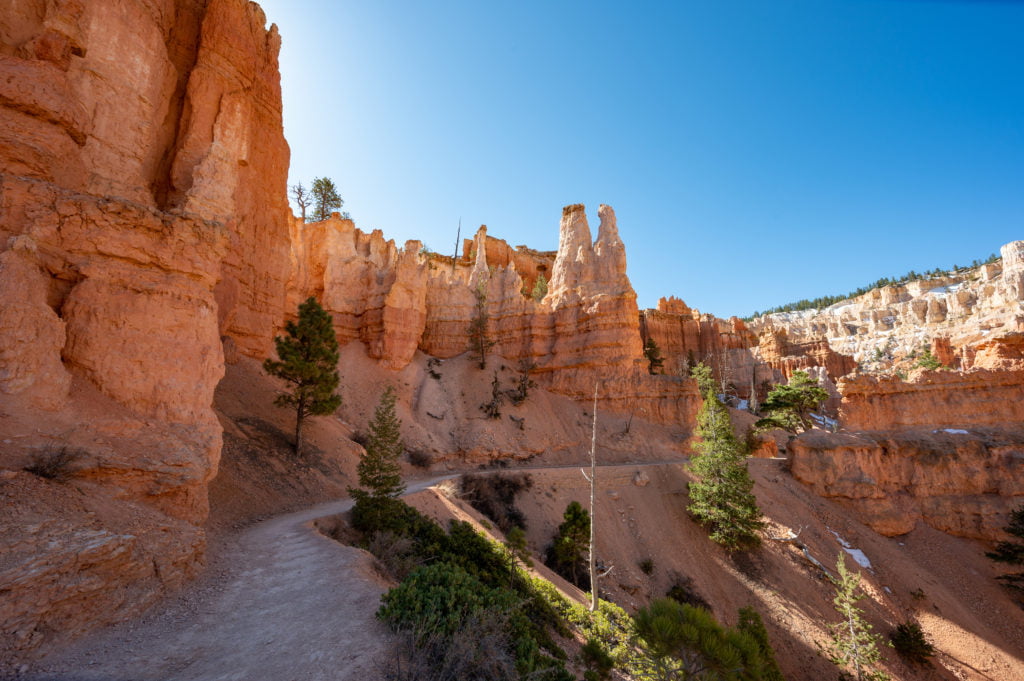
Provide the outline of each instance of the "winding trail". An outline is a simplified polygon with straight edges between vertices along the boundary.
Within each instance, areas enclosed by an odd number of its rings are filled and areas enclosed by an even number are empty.
[[[273,517],[225,538],[210,554],[208,567],[197,581],[140,617],[98,632],[37,663],[17,679],[28,681],[292,681],[372,681],[382,678],[391,636],[374,615],[385,587],[365,553],[327,538],[311,526],[315,519],[348,511],[354,501],[344,499]],[[416,493],[462,473],[455,473],[409,482],[406,494]],[[602,464],[598,469],[680,464],[683,460]],[[553,465],[513,468],[509,471],[572,469],[580,466]]]

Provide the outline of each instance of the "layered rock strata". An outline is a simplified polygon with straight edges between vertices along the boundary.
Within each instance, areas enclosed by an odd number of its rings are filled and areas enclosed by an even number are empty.
[[[554,255],[510,248],[504,242],[488,236],[482,227],[459,261],[423,252],[420,242],[410,240],[401,250],[377,231],[367,235],[337,216],[321,223],[295,224],[293,255],[295,266],[289,294],[294,301],[315,294],[332,313],[340,340],[364,342],[370,355],[393,368],[406,367],[417,350],[445,359],[465,352],[469,345],[468,327],[475,310],[477,289],[485,295],[491,351],[504,359],[533,365],[534,378],[546,388],[581,399],[591,399],[596,387],[603,409],[642,414],[653,421],[691,425],[699,400],[692,381],[648,376],[642,351],[635,294],[626,275],[626,258],[613,209],[601,205],[599,234],[594,240],[582,205],[572,205],[563,210],[558,251]],[[535,301],[520,268],[534,278],[551,269],[547,295]]]
[[[6,547],[4,553],[30,563],[6,565],[4,575],[22,574],[13,584],[0,584],[0,628],[18,630],[18,644],[35,645],[50,631],[72,636],[83,626],[119,616],[127,590],[134,594],[130,606],[138,609],[191,573],[204,545],[200,525],[207,515],[206,484],[216,474],[221,434],[211,406],[214,388],[224,372],[222,338],[248,353],[266,354],[283,317],[289,265],[286,188],[288,149],[283,137],[277,56],[280,38],[256,4],[242,0],[162,0],[156,3],[62,0],[6,2],[0,16],[0,402],[0,422],[10,437],[0,449],[0,465],[8,474],[27,466],[26,451],[49,457],[46,441],[81,443],[63,483],[20,484],[26,473],[16,473],[0,485],[13,508],[30,508],[20,493],[43,486],[51,495],[32,501],[32,527],[63,527],[68,521],[58,503],[64,485],[87,486],[87,495],[107,498],[169,528],[163,540],[141,525],[131,534],[97,520],[89,532],[58,532],[62,541],[40,541],[31,553]],[[77,579],[90,582],[89,607],[74,613],[57,577],[67,556],[89,556],[76,564]],[[105,411],[84,418],[82,410],[105,401]]]
[[[749,327],[759,332],[765,329],[784,329],[795,342],[824,337],[836,351],[853,356],[858,362],[866,363],[878,358],[911,358],[925,347],[932,349],[944,363],[960,368],[1006,366],[1009,358],[1015,365],[1024,367],[1019,341],[1012,341],[1014,348],[1006,355],[1002,349],[992,349],[1006,336],[1018,337],[1024,330],[1024,240],[1002,245],[1000,261],[958,272],[953,276],[938,277],[875,289],[863,295],[822,309],[772,314],[752,320]],[[1000,362],[993,365],[993,352]]]

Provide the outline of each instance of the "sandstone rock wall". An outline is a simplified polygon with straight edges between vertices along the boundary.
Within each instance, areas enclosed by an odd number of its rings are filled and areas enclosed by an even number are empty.
[[[785,329],[793,341],[805,341],[824,336],[835,351],[852,356],[859,362],[870,361],[877,353],[906,357],[937,341],[944,359],[960,369],[987,365],[976,360],[980,347],[989,347],[994,340],[1024,331],[1024,241],[1015,241],[1002,246],[1000,262],[958,272],[955,276],[934,278],[885,287],[823,309],[773,314],[755,319],[749,324],[753,330]],[[1018,353],[1013,358],[1024,366]]]
[[[293,275],[288,292],[292,302],[315,294],[333,315],[340,340],[364,342],[370,355],[393,369],[407,366],[417,350],[442,359],[465,353],[469,345],[468,326],[474,314],[478,286],[485,294],[492,353],[512,362],[534,364],[534,376],[541,385],[579,399],[591,399],[596,385],[603,409],[641,414],[654,421],[690,425],[700,400],[691,381],[648,377],[642,354],[635,294],[626,275],[626,258],[613,209],[601,205],[598,238],[593,240],[583,206],[573,205],[562,211],[559,250],[554,255],[513,248],[480,230],[458,261],[422,252],[420,243],[412,240],[399,249],[378,231],[368,235],[336,216],[322,223],[294,224]],[[550,272],[548,294],[540,301],[533,300],[520,269],[530,276]]]
[[[947,371],[917,371],[907,382],[895,377],[856,375],[840,382],[838,387],[843,396],[840,412],[841,425],[846,429],[881,431],[926,426],[959,429],[977,427],[1015,425],[1019,427],[1024,423],[1024,371],[975,369],[967,372]]]
[[[265,356],[283,315],[290,258],[286,185],[289,149],[283,138],[277,57],[280,39],[256,4],[243,0],[93,0],[0,0],[0,422],[5,432],[25,432],[0,448],[0,466],[6,474],[22,470],[26,448],[74,440],[82,447],[72,479],[92,496],[146,508],[171,529],[163,541],[137,541],[123,532],[106,544],[112,554],[76,565],[81,580],[94,580],[90,608],[60,621],[59,592],[51,581],[23,579],[0,601],[0,626],[30,627],[20,642],[32,646],[51,632],[73,633],[122,611],[119,593],[139,592],[133,608],[153,600],[160,585],[174,585],[192,571],[204,545],[200,526],[207,514],[206,485],[217,471],[221,431],[212,409],[213,390],[224,373],[223,338],[248,354]],[[72,570],[61,562],[92,546],[89,532],[72,532],[65,543],[39,542],[30,563],[9,568],[34,574],[32,564],[47,562],[55,575]],[[39,523],[66,522],[53,484],[54,495],[33,506]],[[174,557],[150,555],[174,543]],[[84,416],[82,409],[102,403],[105,411]],[[9,602],[29,608],[14,613]]]
[[[1018,429],[971,428],[965,432],[928,428],[896,431],[888,433],[870,432],[828,434],[816,431],[803,434],[789,444],[793,475],[820,495],[836,499],[851,508],[873,529],[889,537],[910,532],[918,521],[955,535],[992,541],[1004,538],[1002,528],[1007,524],[1009,512],[1024,502],[1024,434]]]

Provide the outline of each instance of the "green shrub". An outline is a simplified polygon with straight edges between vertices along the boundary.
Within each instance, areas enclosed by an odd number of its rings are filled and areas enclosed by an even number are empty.
[[[641,571],[646,575],[651,575],[654,570],[654,562],[652,558],[648,558],[641,561],[638,565]]]
[[[935,651],[933,646],[927,639],[920,625],[916,622],[910,621],[899,624],[889,635],[890,641],[899,655],[908,661],[917,664],[928,664]]]
[[[582,647],[580,655],[582,663],[591,671],[595,673],[597,679],[607,679],[614,666],[614,660],[599,640],[595,638],[589,638],[584,646]]]
[[[468,501],[473,508],[489,518],[506,534],[515,526],[526,530],[526,520],[524,515],[515,505],[517,494],[532,487],[532,479],[528,473],[510,473],[506,474],[471,474],[463,475],[460,480],[460,496]]]
[[[672,585],[667,592],[665,596],[681,604],[686,604],[695,607],[700,607],[710,611],[712,610],[710,603],[698,592],[691,577],[685,576],[676,576]]]

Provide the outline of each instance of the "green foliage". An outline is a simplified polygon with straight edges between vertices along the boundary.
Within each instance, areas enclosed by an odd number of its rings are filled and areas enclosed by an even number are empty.
[[[275,400],[276,405],[296,408],[296,454],[301,450],[301,429],[304,418],[310,415],[326,415],[334,412],[341,404],[341,397],[335,393],[340,381],[337,366],[339,360],[338,345],[330,314],[321,307],[314,297],[310,297],[298,307],[298,321],[286,323],[286,336],[275,337],[276,350],[279,360],[266,359],[262,366],[268,374],[282,379],[292,385],[291,392],[280,394]]]
[[[447,533],[427,517],[397,499],[365,497],[357,500],[352,517],[352,525],[367,536],[386,531],[409,540],[407,558],[425,566],[413,572],[396,590],[418,575],[410,585],[389,599],[387,595],[380,616],[397,628],[426,635],[417,637],[418,648],[426,655],[458,645],[466,631],[455,622],[461,615],[465,622],[500,623],[499,629],[507,633],[506,653],[513,659],[518,676],[563,681],[571,681],[560,660],[566,656],[550,637],[549,629],[567,633],[557,613],[534,588],[532,580],[516,566],[507,548],[486,539],[465,522],[452,522]],[[446,615],[452,603],[457,603],[457,616]],[[449,664],[448,656],[440,655],[436,664]],[[477,595],[466,597],[465,589],[471,590]],[[423,576],[426,567],[436,568]]]
[[[858,297],[878,288],[893,285],[904,284],[911,281],[956,275],[960,268],[954,264],[948,271],[937,267],[924,273],[918,273],[912,270],[898,278],[883,277],[866,286],[860,287],[844,295],[828,295],[816,298],[812,300],[804,299],[771,308],[762,312],[754,311],[751,316],[743,319],[748,320],[764,315],[785,312],[824,308],[843,301]],[[976,259],[972,261],[971,268],[977,268],[984,264],[990,264],[1001,259],[998,255],[992,254],[983,262]]]
[[[344,202],[341,198],[333,181],[328,178],[315,178],[309,193],[312,199],[313,205],[312,220],[317,221],[327,220],[332,212],[341,208]]]
[[[660,349],[653,337],[649,337],[644,345],[643,352],[649,364],[649,374],[659,374],[663,368],[664,362]]]
[[[743,445],[735,437],[727,409],[713,393],[713,383],[710,379],[710,369],[701,364],[692,371],[699,384],[703,383],[704,400],[697,417],[697,434],[700,439],[695,445],[696,452],[689,467],[698,479],[689,485],[690,503],[687,510],[709,531],[710,538],[730,551],[753,548],[760,544],[759,531],[763,526],[761,514],[752,491],[754,483],[746,467]]]
[[[701,395],[707,399],[708,395],[714,396],[716,392],[716,383],[714,377],[712,368],[703,362],[699,362],[690,369],[690,376],[696,380]]]
[[[986,556],[995,561],[1018,566],[1024,565],[1024,504],[1011,512],[1008,525],[1003,530],[1018,540],[1000,541],[992,552],[987,552]],[[1011,588],[1024,591],[1024,572],[1001,575],[998,578]]]
[[[542,273],[539,272],[530,296],[536,301],[539,302],[546,296],[548,289],[548,281]]]
[[[469,338],[469,351],[476,357],[478,365],[481,370],[485,369],[488,351],[496,343],[489,338],[487,300],[487,283],[484,279],[474,288],[473,293],[475,300],[474,312],[467,330]]]
[[[395,413],[395,405],[396,397],[393,389],[390,385],[385,390],[375,411],[375,415],[369,426],[370,434],[357,467],[360,489],[349,488],[350,495],[357,499],[364,494],[376,499],[385,498],[397,498],[405,491],[406,487],[402,480],[400,458],[404,450],[400,429],[401,424]]]
[[[928,664],[935,651],[934,647],[927,639],[920,625],[916,622],[911,621],[899,624],[889,635],[892,645],[898,654],[909,662],[923,665]]]
[[[588,670],[595,673],[591,676],[596,679],[608,679],[615,663],[613,658],[599,639],[592,637],[588,638],[580,653],[581,660]]]
[[[640,569],[645,575],[649,575],[653,574],[654,568],[654,562],[652,558],[647,558],[641,561],[640,561],[638,565]]]
[[[515,527],[526,529],[526,517],[516,505],[516,498],[519,493],[530,488],[534,482],[528,473],[482,473],[480,474],[465,474],[460,479],[460,497],[468,501],[472,507],[493,521],[502,532],[508,533]]]
[[[774,657],[774,653],[769,641],[767,631],[759,614],[753,607],[747,606],[739,610],[739,620],[736,628],[751,637],[758,645],[762,661],[762,678],[766,681],[785,681],[783,676]]]
[[[694,679],[755,680],[772,678],[764,674],[766,665],[758,640],[747,631],[725,627],[718,623],[709,611],[676,602],[670,599],[658,599],[639,611],[635,617],[636,631],[646,653],[644,676],[665,681]]]
[[[766,418],[759,420],[756,425],[759,429],[780,428],[793,433],[809,430],[812,426],[809,414],[830,397],[828,392],[822,388],[804,371],[794,371],[787,385],[776,385],[770,392],[761,406],[761,411],[769,414]]]
[[[546,563],[560,575],[582,589],[589,590],[589,579],[586,554],[589,547],[590,521],[590,513],[577,502],[573,501],[567,507],[563,515],[563,520],[549,549]]]
[[[833,601],[834,607],[841,617],[841,622],[830,625],[831,640],[827,650],[830,658],[836,665],[846,669],[852,669],[857,681],[887,681],[890,676],[876,667],[882,659],[878,646],[882,644],[882,638],[871,631],[873,627],[863,618],[863,611],[856,605],[864,596],[860,589],[860,574],[847,571],[843,553],[840,551],[837,562],[837,576],[833,581],[836,591],[836,595]]]
[[[934,370],[943,368],[941,361],[932,353],[930,348],[925,347],[922,351],[917,361],[914,366],[928,370]]]

